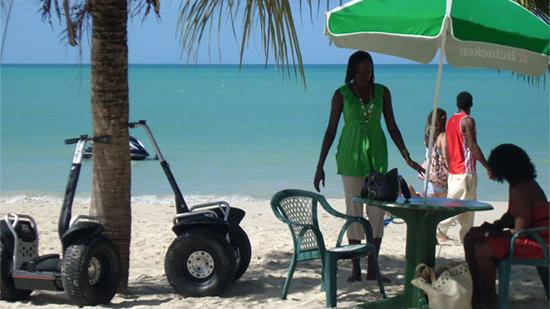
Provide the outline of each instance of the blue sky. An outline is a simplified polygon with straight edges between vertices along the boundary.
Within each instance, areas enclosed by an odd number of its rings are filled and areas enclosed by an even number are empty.
[[[7,31],[2,63],[74,63],[89,63],[89,47],[84,41],[82,58],[80,58],[78,49],[66,45],[62,35],[63,25],[55,17],[52,28],[47,22],[42,21],[37,0],[14,1]],[[148,64],[187,63],[187,58],[179,45],[176,28],[179,9],[181,1],[177,0],[162,0],[161,5],[161,17],[159,21],[152,13],[143,22],[141,16],[130,18],[128,27],[129,63]],[[344,64],[352,51],[345,49],[341,49],[329,44],[328,38],[323,35],[325,1],[321,1],[322,8],[318,14],[314,13],[312,23],[307,9],[303,11],[303,21],[300,22],[298,9],[294,9],[297,18],[296,25],[298,29],[303,61],[307,64]],[[222,36],[220,45],[218,48],[217,37],[213,37],[209,53],[207,44],[202,45],[198,58],[198,64],[233,64],[239,62],[239,44],[230,36]],[[264,63],[264,57],[259,40],[252,40],[245,52],[244,63]],[[410,63],[404,60],[394,57],[374,54],[375,63]],[[230,27],[224,27],[223,32],[230,33]],[[337,5],[338,1],[331,1],[331,8]],[[5,24],[5,16],[2,16],[2,30]]]

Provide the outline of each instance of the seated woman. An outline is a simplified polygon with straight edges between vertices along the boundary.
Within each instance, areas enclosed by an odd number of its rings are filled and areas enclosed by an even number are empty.
[[[485,222],[481,226],[472,228],[466,235],[464,242],[465,257],[471,272],[473,283],[473,291],[472,304],[474,309],[481,308],[497,308],[496,279],[496,260],[507,257],[509,253],[511,235],[518,230],[549,225],[550,204],[543,190],[535,180],[536,174],[534,166],[525,151],[517,146],[510,144],[498,145],[491,153],[488,162],[490,167],[489,174],[491,179],[501,182],[505,180],[509,183],[509,200],[507,212],[498,220],[492,223]],[[539,245],[535,240],[528,238],[517,238],[514,255],[523,258],[542,258],[542,251]],[[540,233],[546,243],[549,244],[549,233]]]

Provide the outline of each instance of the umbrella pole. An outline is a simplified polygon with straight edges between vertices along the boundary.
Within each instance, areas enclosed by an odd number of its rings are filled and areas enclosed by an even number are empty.
[[[434,106],[431,119],[430,128],[427,163],[425,176],[424,179],[424,188],[423,192],[424,200],[425,204],[428,196],[427,192],[431,161],[431,156],[433,148],[435,131],[435,125],[437,114],[438,105],[440,93],[440,87],[442,72],[444,54],[445,56],[444,48],[446,41],[449,19],[446,15],[444,22],[442,34],[442,39],[440,42],[439,50],[440,50],[439,60],[434,99]]]

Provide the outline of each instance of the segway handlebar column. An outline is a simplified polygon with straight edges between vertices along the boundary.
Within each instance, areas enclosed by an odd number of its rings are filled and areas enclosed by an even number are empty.
[[[137,122],[131,122],[127,124],[131,128],[142,127],[145,131],[150,142],[153,147],[154,151],[160,162],[160,164],[164,172],[175,195],[176,208],[177,214],[184,213],[188,213],[189,209],[186,204],[182,194],[172,173],[167,162],[163,156],[157,143],[152,133],[145,120],[141,120]]]
[[[70,220],[72,216],[72,207],[80,173],[82,157],[84,149],[87,143],[91,141],[101,143],[110,143],[112,139],[111,135],[97,136],[80,135],[79,137],[66,139],[65,144],[76,144],[73,160],[66,187],[59,221],[58,224],[58,233],[61,241],[63,242],[63,234],[70,228]]]

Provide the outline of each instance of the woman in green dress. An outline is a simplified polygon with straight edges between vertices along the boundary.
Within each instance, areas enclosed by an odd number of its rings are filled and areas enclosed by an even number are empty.
[[[358,51],[350,56],[347,67],[345,84],[336,90],[332,98],[330,118],[324,137],[314,180],[314,188],[320,193],[320,184],[325,182],[324,164],[328,153],[336,135],[339,121],[343,112],[345,123],[340,136],[336,154],[337,172],[342,178],[345,193],[346,211],[348,215],[363,216],[363,208],[361,204],[352,204],[352,198],[359,195],[363,186],[365,177],[372,171],[386,173],[388,165],[388,152],[385,138],[381,125],[381,116],[383,115],[389,134],[408,165],[420,173],[424,174],[424,169],[416,162],[411,160],[393,114],[390,90],[383,85],[374,83],[374,70],[372,58],[368,52]],[[379,252],[383,233],[384,219],[384,211],[378,207],[367,206],[367,215],[373,230],[374,244]],[[348,239],[350,244],[359,244],[365,236],[359,224],[353,224],[348,230]],[[352,275],[347,281],[361,281],[360,263],[359,259],[352,259]],[[369,259],[367,275],[367,280],[375,280],[374,263]]]

